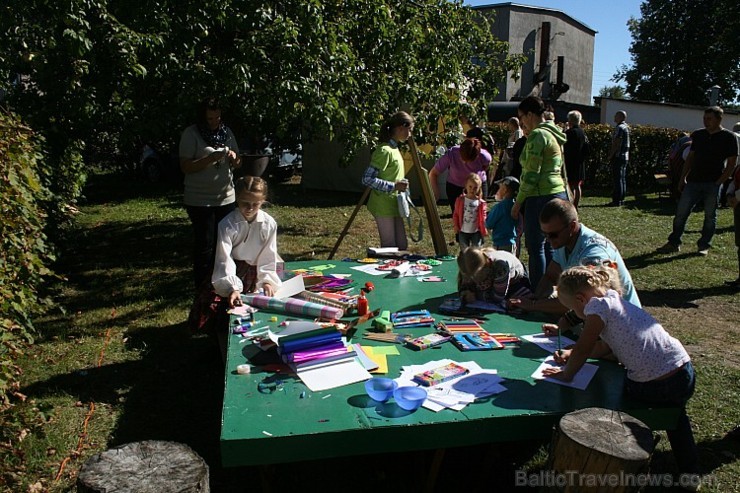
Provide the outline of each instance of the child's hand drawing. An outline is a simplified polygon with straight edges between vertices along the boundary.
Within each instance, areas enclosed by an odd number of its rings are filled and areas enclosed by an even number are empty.
[[[573,376],[566,373],[563,368],[557,368],[553,367],[551,368],[547,368],[542,371],[543,376],[557,379],[568,382],[572,380]]]

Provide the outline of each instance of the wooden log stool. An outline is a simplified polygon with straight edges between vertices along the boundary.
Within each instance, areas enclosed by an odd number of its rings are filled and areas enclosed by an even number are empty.
[[[189,447],[180,443],[164,441],[143,441],[123,445],[92,456],[81,468],[77,481],[77,491],[81,493],[124,492],[149,493],[209,493],[209,470],[207,464]]]
[[[553,484],[548,485],[549,491],[568,492],[596,492],[623,493],[639,491],[642,482],[648,472],[649,463],[655,444],[651,430],[643,423],[630,415],[617,411],[600,408],[587,408],[569,413],[563,416],[554,432],[550,453],[550,469],[553,473]]]

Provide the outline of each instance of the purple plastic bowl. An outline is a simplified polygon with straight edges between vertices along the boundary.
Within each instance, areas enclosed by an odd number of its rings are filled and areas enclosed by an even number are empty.
[[[398,385],[393,379],[380,377],[376,377],[366,381],[365,384],[365,388],[368,395],[374,400],[380,402],[385,402],[390,399],[396,389],[397,389]]]
[[[414,411],[420,407],[427,398],[427,392],[423,388],[417,387],[412,387],[399,387],[393,392],[393,396],[398,406],[407,411]]]

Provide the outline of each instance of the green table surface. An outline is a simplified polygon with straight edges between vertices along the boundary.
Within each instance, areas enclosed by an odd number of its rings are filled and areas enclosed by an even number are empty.
[[[669,429],[675,426],[679,411],[674,408],[650,408],[645,404],[625,398],[622,393],[624,369],[612,362],[598,361],[599,370],[585,391],[533,380],[530,376],[548,354],[537,346],[524,341],[517,347],[502,350],[462,352],[450,343],[418,352],[398,344],[399,356],[388,356],[389,377],[398,378],[402,366],[447,358],[457,361],[476,361],[482,368],[498,370],[508,390],[468,405],[462,411],[444,410],[437,413],[421,408],[411,414],[391,402],[377,403],[366,395],[363,382],[313,393],[296,376],[276,375],[254,366],[250,375],[236,374],[237,364],[264,362],[269,353],[260,351],[237,335],[230,335],[225,376],[221,439],[222,465],[227,466],[270,464],[344,456],[452,447],[492,442],[547,438],[560,417],[573,410],[589,407],[600,407],[629,412],[653,429]],[[456,296],[456,263],[450,260],[434,268],[432,274],[444,277],[446,282],[421,282],[413,277],[393,279],[365,274],[351,268],[361,263],[314,261],[286,263],[286,271],[331,263],[336,266],[324,274],[351,274],[357,290],[368,280],[374,282],[375,290],[367,295],[371,309],[381,308],[392,311],[428,308],[438,321],[448,317],[435,312],[443,299]],[[490,313],[482,324],[488,331],[525,335],[541,332],[541,322]],[[385,346],[389,344],[361,339],[362,333],[372,325],[368,322],[360,326],[352,341],[371,346]],[[265,379],[281,382],[276,390],[268,394],[258,392],[258,383]],[[289,316],[261,311],[256,314],[256,320],[269,322],[271,316],[277,316],[279,322],[269,323],[273,327]],[[423,335],[433,331],[429,328],[411,328],[394,332]]]

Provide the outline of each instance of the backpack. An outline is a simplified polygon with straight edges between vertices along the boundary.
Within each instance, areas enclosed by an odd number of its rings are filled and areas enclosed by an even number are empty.
[[[692,144],[691,138],[683,138],[675,143],[672,147],[669,153],[669,169],[672,173],[676,173],[680,174],[684,163],[683,155],[686,148]]]
[[[668,160],[668,172],[671,182],[671,187],[670,191],[673,198],[677,198],[680,196],[679,185],[680,178],[683,172],[684,160],[683,156],[687,148],[691,146],[692,142],[691,138],[687,136],[681,138],[673,144],[669,153]]]

